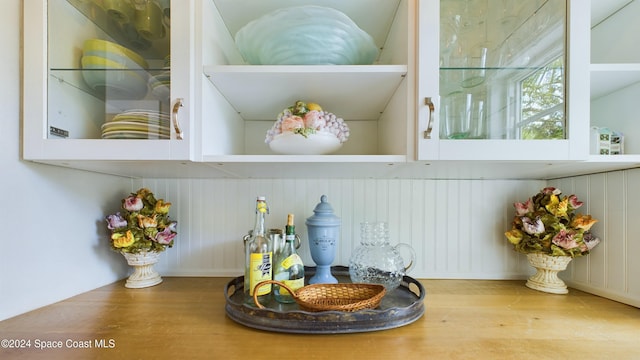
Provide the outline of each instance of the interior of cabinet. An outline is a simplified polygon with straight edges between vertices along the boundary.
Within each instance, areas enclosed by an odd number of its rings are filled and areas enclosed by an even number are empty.
[[[47,4],[48,50],[47,68],[48,72],[47,90],[48,100],[47,133],[49,138],[90,139],[102,139],[102,126],[116,115],[128,110],[138,109],[169,113],[169,97],[160,99],[153,95],[148,85],[148,79],[169,70],[164,61],[170,50],[170,37],[168,33],[162,38],[158,40],[134,43],[126,36],[130,23],[121,23],[114,21],[105,7],[98,6],[99,2],[90,2],[79,0],[49,0]],[[85,69],[81,62],[84,55],[83,48],[85,41],[91,39],[106,40],[129,49],[142,57],[150,65],[145,68],[125,68],[121,70],[103,69]],[[135,96],[130,96],[133,92],[125,86],[117,88],[126,82],[116,85],[99,88],[90,86],[87,80],[87,73],[112,79],[116,77],[137,79]],[[114,66],[122,66],[119,59]],[[51,129],[58,129],[57,133]]]
[[[624,155],[597,156],[594,158],[609,161],[636,161],[640,152],[640,129],[637,125],[637,112],[635,104],[640,93],[640,49],[637,45],[637,34],[640,30],[640,23],[636,20],[640,14],[640,1],[621,1],[608,11],[609,15],[596,18],[591,31],[591,127],[606,128],[624,134]],[[591,144],[591,155],[597,155],[596,138],[592,135]]]
[[[408,151],[408,132],[412,121],[407,99],[410,72],[409,17],[408,0],[301,1],[297,0],[260,1],[212,0],[203,2],[200,13],[202,76],[201,80],[202,158],[206,161],[214,161],[230,156],[245,155],[260,156],[287,161],[287,156],[276,156],[265,142],[266,133],[276,120],[279,113],[299,100],[318,103],[326,110],[344,119],[350,129],[350,138],[334,155],[351,155],[347,157],[326,156],[334,161],[339,158],[351,161],[361,156],[372,156],[367,160],[382,161],[405,161]],[[234,41],[235,34],[250,21],[279,8],[303,5],[316,5],[334,8],[349,16],[359,27],[371,35],[381,52],[372,65],[249,65],[242,57]]]

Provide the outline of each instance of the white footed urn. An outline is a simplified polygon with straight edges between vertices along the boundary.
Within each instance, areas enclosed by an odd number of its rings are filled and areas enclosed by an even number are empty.
[[[143,251],[138,253],[132,253],[122,252],[123,256],[125,257],[129,265],[133,267],[134,271],[129,277],[125,283],[125,287],[130,288],[143,288],[156,285],[162,282],[161,276],[155,271],[154,266],[158,261],[161,252],[153,251]]]
[[[539,253],[529,253],[527,256],[529,263],[538,271],[527,280],[526,286],[532,289],[549,293],[558,294],[565,294],[569,292],[566,285],[558,276],[558,272],[565,270],[572,258],[568,256],[555,256]]]

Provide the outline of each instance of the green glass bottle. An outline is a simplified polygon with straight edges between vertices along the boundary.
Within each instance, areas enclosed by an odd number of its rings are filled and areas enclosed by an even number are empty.
[[[274,279],[285,284],[294,291],[304,286],[305,279],[304,272],[304,265],[302,259],[297,253],[295,243],[296,236],[295,231],[294,218],[294,214],[288,214],[285,230],[285,242],[284,246],[278,254],[275,262]],[[273,287],[274,296],[277,301],[283,303],[293,303],[295,300],[289,291],[276,284]]]

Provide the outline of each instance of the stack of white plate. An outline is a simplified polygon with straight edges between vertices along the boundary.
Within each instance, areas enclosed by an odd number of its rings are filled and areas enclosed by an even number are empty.
[[[148,64],[141,56],[131,50],[112,42],[98,39],[88,39],[83,46],[83,55],[81,59],[81,63],[83,70],[83,78],[88,85],[95,90],[105,92],[105,96],[109,98],[140,99],[145,97],[148,89],[147,84],[148,75],[146,71]]]
[[[102,138],[107,139],[170,139],[170,115],[156,111],[140,110],[128,110],[113,117],[113,119],[102,124]]]

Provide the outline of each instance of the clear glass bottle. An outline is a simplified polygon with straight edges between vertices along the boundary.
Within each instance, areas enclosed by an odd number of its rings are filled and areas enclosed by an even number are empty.
[[[265,218],[268,213],[268,207],[264,196],[258,196],[256,203],[256,216],[255,225],[250,238],[245,248],[245,267],[244,290],[245,294],[252,297],[254,292],[255,287],[259,282],[272,279],[273,249],[271,244],[266,234]],[[262,297],[271,293],[271,285],[265,285],[258,289],[258,296]]]
[[[277,255],[276,265],[274,275],[274,279],[286,284],[290,289],[294,291],[304,286],[305,277],[304,274],[304,265],[301,257],[297,254],[295,244],[296,234],[295,236],[294,214],[288,214],[287,220],[287,224],[285,228],[285,245]],[[279,285],[275,284],[273,288],[274,296],[277,301],[283,303],[293,303],[295,300],[289,291]]]

